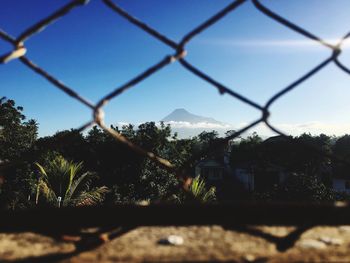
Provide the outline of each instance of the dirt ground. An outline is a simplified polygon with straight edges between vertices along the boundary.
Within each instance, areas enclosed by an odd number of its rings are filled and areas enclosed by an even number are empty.
[[[0,234],[0,262],[139,262],[350,262],[350,226],[330,227],[326,226],[320,227],[314,227],[304,232],[290,248],[282,249],[277,246],[279,241],[295,229],[291,227],[253,227],[253,232],[247,233],[241,230],[230,230],[224,229],[220,226],[194,226],[190,227],[139,227],[92,250],[79,253],[75,253],[75,247],[73,243],[54,240],[52,238],[32,233],[6,234]],[[170,235],[177,235],[183,237],[183,245],[168,245],[158,242]]]

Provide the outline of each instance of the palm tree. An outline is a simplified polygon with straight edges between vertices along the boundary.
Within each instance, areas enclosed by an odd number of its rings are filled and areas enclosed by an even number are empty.
[[[211,187],[208,191],[205,184],[205,181],[198,176],[192,180],[190,187],[189,185],[189,191],[197,201],[200,201],[201,203],[205,203],[213,201],[217,200],[216,199],[216,191],[215,187]]]
[[[35,163],[39,170],[39,178],[35,188],[36,196],[35,202],[38,204],[40,194],[42,193],[47,203],[58,207],[65,206],[80,206],[95,205],[103,201],[106,193],[110,190],[105,186],[91,188],[92,181],[96,178],[96,174],[90,172],[80,173],[82,169],[82,162],[76,163],[65,160],[62,156],[57,156],[44,167],[38,163]]]

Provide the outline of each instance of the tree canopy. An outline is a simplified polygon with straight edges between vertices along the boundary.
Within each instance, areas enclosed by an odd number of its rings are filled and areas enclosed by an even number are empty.
[[[147,158],[139,155],[96,126],[92,128],[85,134],[73,129],[60,131],[50,136],[38,138],[38,124],[32,119],[27,120],[21,107],[16,105],[14,101],[3,98],[0,101],[0,207],[13,209],[29,207],[44,203],[56,206],[60,196],[62,206],[96,204],[103,200],[104,204],[132,203],[144,200],[151,202],[164,201],[168,202],[189,201],[174,174],[159,167]],[[350,159],[350,134],[340,137],[305,134],[293,137],[276,136],[264,139],[256,133],[227,142],[215,131],[205,131],[192,138],[181,139],[172,131],[170,126],[163,123],[147,122],[139,125],[110,126],[131,141],[143,148],[167,159],[178,168],[182,168],[186,164],[186,172],[194,177],[196,164],[206,159],[213,159],[224,166],[229,162],[229,167],[225,167],[225,175],[222,180],[213,184],[205,178],[194,178],[190,187],[195,201],[195,195],[207,201],[212,199],[214,186],[216,202],[234,200],[316,200],[347,199],[346,195],[332,191],[332,177],[350,178],[348,174]],[[235,169],[244,167],[255,176],[255,183],[264,187],[254,189],[254,193],[246,192],[235,176]],[[270,180],[279,170],[289,175],[282,186],[275,180]],[[227,131],[226,136],[234,135],[235,131]],[[2,169],[4,163],[9,164],[6,169]]]
[[[37,138],[38,132],[38,125],[35,120],[32,119],[26,120],[26,116],[22,114],[23,108],[24,107],[16,106],[14,100],[8,100],[4,97],[0,99],[0,160],[5,161],[10,161],[17,160],[32,147]]]

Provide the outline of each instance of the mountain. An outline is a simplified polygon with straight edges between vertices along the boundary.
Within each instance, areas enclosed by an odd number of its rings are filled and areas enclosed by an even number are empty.
[[[161,120],[165,123],[171,125],[172,131],[178,133],[180,138],[186,138],[195,136],[199,134],[204,131],[211,131],[215,130],[222,136],[228,130],[232,129],[231,125],[218,121],[212,118],[197,115],[193,114],[182,108],[181,109],[177,109],[172,112]]]
[[[161,121],[166,122],[187,122],[192,124],[201,123],[206,123],[217,124],[222,125],[223,123],[216,120],[212,118],[206,117],[201,116],[193,114],[182,108],[180,109],[176,109],[171,113],[162,119]]]

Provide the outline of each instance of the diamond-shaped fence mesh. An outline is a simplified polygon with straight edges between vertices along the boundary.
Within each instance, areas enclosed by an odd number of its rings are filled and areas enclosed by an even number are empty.
[[[181,41],[177,42],[153,28],[124,10],[111,0],[101,0],[111,11],[120,16],[151,37],[156,39],[174,50],[173,54],[167,54],[163,59],[120,86],[109,93],[102,96],[98,102],[94,104],[76,92],[73,88],[66,85],[27,57],[26,52],[25,42],[35,34],[39,33],[51,24],[66,16],[75,9],[89,4],[89,0],[74,0],[69,3],[44,19],[29,27],[17,37],[11,36],[9,32],[5,32],[0,29],[0,38],[13,46],[13,50],[5,54],[0,54],[0,63],[5,64],[17,59],[37,74],[48,80],[52,85],[91,109],[92,118],[78,129],[82,131],[93,125],[97,125],[112,136],[119,142],[124,144],[136,153],[148,158],[162,168],[175,174],[184,185],[188,183],[185,166],[178,170],[171,162],[131,142],[121,134],[105,125],[103,108],[121,94],[131,89],[147,78],[173,63],[179,63],[187,70],[199,78],[207,82],[222,95],[227,94],[234,100],[238,100],[260,111],[262,116],[204,151],[210,152],[221,143],[225,143],[237,137],[243,133],[262,123],[275,133],[289,138],[285,133],[277,128],[269,121],[271,114],[270,109],[273,104],[286,94],[298,88],[301,83],[312,77],[322,69],[333,63],[341,70],[350,75],[350,69],[338,59],[342,51],[342,47],[346,39],[350,37],[350,31],[342,36],[336,44],[331,44],[303,28],[289,21],[266,7],[258,0],[251,0],[255,8],[271,19],[289,29],[317,43],[330,51],[330,55],[319,64],[301,76],[289,85],[283,88],[269,99],[266,104],[262,105],[226,86],[199,69],[186,60],[187,51],[186,47],[193,39],[219,21],[225,16],[233,12],[239,12],[239,7],[245,4],[250,0],[236,0],[183,36]],[[321,150],[305,144],[300,146],[338,160],[344,162],[335,156],[329,155]]]
[[[14,46],[14,50],[1,56],[0,61],[3,64],[15,59],[18,59],[29,68],[46,79],[63,92],[72,97],[91,109],[93,114],[93,118],[79,129],[81,131],[92,125],[96,124],[111,135],[118,141],[126,145],[133,151],[150,159],[158,165],[167,170],[176,173],[179,179],[185,182],[187,176],[175,168],[169,161],[146,150],[131,142],[121,134],[105,125],[103,107],[124,92],[132,88],[161,69],[175,62],[179,62],[183,67],[198,77],[209,83],[222,94],[227,94],[240,101],[260,111],[262,116],[260,118],[227,137],[221,142],[223,143],[235,138],[259,124],[263,123],[274,132],[280,135],[288,137],[287,135],[272,125],[269,121],[271,114],[269,110],[272,104],[289,92],[296,88],[303,82],[314,75],[320,70],[333,62],[343,71],[350,74],[350,70],[340,62],[338,58],[342,50],[342,45],[347,38],[350,37],[350,32],[344,35],[335,45],[328,43],[320,38],[304,29],[280,16],[267,8],[257,0],[252,0],[255,7],[261,12],[270,18],[290,29],[318,43],[331,50],[331,55],[323,60],[320,64],[313,68],[298,79],[272,96],[265,105],[261,105],[227,87],[211,77],[207,74],[194,66],[185,59],[187,53],[186,46],[190,41],[217,22],[229,13],[236,12],[240,6],[249,1],[247,0],[236,0],[220,11],[183,36],[180,42],[178,43],[139,20],[127,12],[110,0],[102,0],[102,2],[114,12],[121,16],[146,33],[151,37],[155,38],[164,44],[174,49],[174,53],[167,56],[156,64],[151,66],[146,70],[107,94],[101,97],[99,101],[95,104],[91,103],[85,98],[80,95],[72,88],[67,86],[53,76],[44,69],[32,62],[26,55],[25,41],[34,35],[38,33],[57,20],[66,16],[69,12],[78,7],[90,3],[86,0],[75,0],[63,7],[44,19],[29,27],[16,38],[4,31],[0,30],[0,37]],[[210,149],[207,149],[208,152],[214,149],[215,145]],[[326,154],[321,151],[320,154]]]

